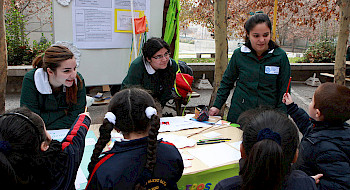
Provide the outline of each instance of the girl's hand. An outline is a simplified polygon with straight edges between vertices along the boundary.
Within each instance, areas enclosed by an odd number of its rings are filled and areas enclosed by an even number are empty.
[[[292,103],[293,103],[293,101],[291,95],[289,93],[285,93],[283,96],[282,102],[287,105],[288,105]]]
[[[218,115],[220,111],[219,109],[215,107],[211,107],[209,111],[209,115],[212,116]]]
[[[320,178],[324,175],[322,174],[318,174],[314,176],[310,176],[315,179],[315,183],[318,184],[320,180]]]
[[[90,118],[91,121],[90,113],[89,112],[85,112],[78,115],[85,115]]]

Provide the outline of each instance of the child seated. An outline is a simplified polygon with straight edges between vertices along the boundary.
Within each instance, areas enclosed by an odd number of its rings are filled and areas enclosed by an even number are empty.
[[[315,176],[315,180],[300,170],[291,170],[291,164],[297,160],[299,139],[297,129],[293,122],[285,115],[276,111],[270,110],[264,110],[260,113],[256,113],[252,114],[251,121],[243,126],[243,140],[240,148],[242,159],[245,159],[243,167],[240,171],[240,175],[225,179],[221,181],[215,186],[215,190],[235,190],[248,189],[252,190],[257,189],[267,189],[271,190],[290,189],[304,190],[317,189],[315,183],[322,174]]]
[[[310,175],[314,175],[322,172],[323,176],[318,185],[318,189],[350,189],[350,130],[349,126],[346,122],[350,117],[350,89],[344,86],[333,83],[324,83],[317,88],[313,96],[312,101],[309,106],[309,116],[303,109],[299,108],[293,101],[289,93],[283,95],[283,101],[287,106],[288,113],[294,120],[303,136],[301,143],[300,156],[295,167]]]
[[[160,119],[155,108],[156,106],[155,102],[151,95],[144,90],[135,88],[125,89],[115,94],[111,100],[103,123],[100,127],[100,136],[93,152],[89,166],[90,175],[88,184],[86,189],[121,189],[125,190],[138,189],[172,189],[177,189],[177,183],[181,177],[184,168],[182,159],[180,153],[174,145],[157,140],[158,130],[160,126]],[[109,151],[104,153],[103,157],[99,158],[103,149],[110,140],[111,137],[110,132],[114,129],[123,134],[124,138],[121,142],[115,141],[113,148]]]
[[[52,139],[46,128],[45,124],[41,117],[27,108],[22,107],[0,115],[0,181],[2,188],[17,189],[37,189],[42,190],[54,189],[67,190],[75,189],[74,184],[78,169],[82,159],[85,145],[85,137],[89,128],[91,120],[87,113],[83,113],[79,115],[71,127],[65,139],[61,142]]]

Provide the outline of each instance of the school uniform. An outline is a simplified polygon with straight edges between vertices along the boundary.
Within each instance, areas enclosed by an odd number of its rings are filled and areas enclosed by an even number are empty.
[[[64,85],[59,93],[54,93],[49,82],[48,75],[42,68],[38,68],[30,71],[25,75],[23,79],[21,95],[20,100],[20,105],[28,108],[32,111],[36,113],[41,116],[45,123],[47,129],[51,130],[54,129],[68,129],[72,124],[76,118],[80,113],[83,113],[86,105],[86,93],[84,80],[81,74],[77,72],[78,75],[82,81],[82,83],[78,80],[74,81],[78,86],[77,99],[77,103],[70,106],[66,103],[66,88]],[[82,88],[78,87],[82,84]]]
[[[300,108],[294,102],[287,106],[288,113],[294,120],[303,136],[301,141],[298,160],[295,167],[312,176],[318,174],[323,174],[318,185],[318,189],[350,189],[350,127],[347,123],[339,124],[331,124],[326,122],[313,120],[304,110]]]
[[[89,181],[86,189],[113,189],[130,190],[134,188],[144,168],[146,161],[146,155],[148,139],[146,137],[129,141],[116,142],[111,150],[106,153],[96,165],[93,171],[90,175]],[[183,162],[180,154],[176,147],[168,142],[158,141],[156,162],[153,174],[151,178],[153,178],[147,182],[154,182],[153,187],[161,186],[161,189],[178,189],[176,184],[181,177],[184,169]],[[156,182],[159,182],[157,186]],[[160,184],[160,182],[166,182]]]
[[[236,122],[240,114],[246,110],[255,108],[261,105],[266,105],[271,107],[280,109],[286,112],[285,105],[281,102],[284,93],[286,92],[291,71],[289,61],[285,51],[278,47],[276,48],[271,43],[269,46],[269,50],[265,52],[259,60],[254,50],[244,45],[242,47],[235,50],[225,71],[213,106],[219,109],[224,105],[231,91],[232,90],[236,81],[236,86],[232,98],[227,120],[231,122]]]
[[[283,184],[282,189],[285,190],[317,190],[315,180],[302,171],[298,170],[294,170],[286,177],[286,181]],[[236,176],[222,180],[215,186],[214,190],[241,190],[241,187],[243,182],[241,176]]]
[[[151,96],[158,100],[163,107],[167,101],[174,98],[172,94],[172,90],[175,80],[175,75],[178,69],[177,63],[172,59],[170,58],[167,68],[171,67],[170,70],[173,75],[173,77],[165,72],[166,69],[161,69],[155,70],[151,67],[150,63],[145,60],[142,56],[137,57],[131,64],[127,75],[124,79],[122,83],[122,88],[125,88],[133,86],[138,86],[150,91]]]
[[[44,152],[41,152],[40,156],[36,158],[36,165],[33,170],[32,173],[35,178],[29,181],[31,185],[23,184],[22,189],[28,189],[59,190],[71,190],[75,189],[75,184],[74,184],[79,166],[81,162],[83,156],[85,144],[85,137],[88,131],[91,121],[91,119],[85,115],[80,115],[75,121],[71,127],[67,135],[62,142],[54,140],[51,142],[48,150]]]

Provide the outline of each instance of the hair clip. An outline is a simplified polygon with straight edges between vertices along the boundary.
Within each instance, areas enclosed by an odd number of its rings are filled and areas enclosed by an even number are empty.
[[[260,141],[266,139],[270,139],[274,141],[280,145],[281,145],[281,137],[277,132],[273,132],[271,129],[267,128],[260,130],[257,137],[257,141]]]
[[[116,121],[116,116],[111,112],[107,112],[104,117],[104,119],[106,119],[111,123],[115,125]]]
[[[262,11],[257,11],[253,12],[249,12],[249,14],[252,16],[256,14],[263,13],[265,12]]]
[[[157,115],[157,110],[154,108],[150,106],[146,108],[145,113],[147,117],[147,118],[152,119],[150,118],[154,115]]]

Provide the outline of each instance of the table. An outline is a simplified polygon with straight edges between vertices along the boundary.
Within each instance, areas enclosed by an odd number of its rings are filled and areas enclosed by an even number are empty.
[[[220,180],[237,175],[239,171],[238,159],[219,165],[213,166],[209,166],[200,159],[196,157],[192,161],[192,167],[186,168],[184,170],[183,175],[178,184],[179,189],[190,190],[209,190],[214,189],[215,186]],[[242,131],[238,128],[227,125],[225,127],[224,124],[221,128],[217,127],[213,127],[204,131],[201,133],[188,137],[197,141],[208,137],[203,136],[205,133],[214,131],[221,134],[220,138],[229,138],[232,140],[224,143],[213,144],[207,145],[195,145],[194,147],[179,149],[182,154],[191,154],[188,152],[199,150],[204,148],[209,150],[211,147],[215,147],[220,144],[231,147],[237,151],[240,150],[236,147],[232,147],[232,142],[241,141]],[[201,131],[206,128],[201,128],[197,129],[191,129],[174,132],[166,132],[160,134],[172,134],[182,136],[187,136]],[[81,166],[85,166],[90,160],[92,152],[90,149],[86,149],[83,159]],[[100,126],[95,124],[90,126],[90,131],[93,131],[98,140],[99,134],[98,130]],[[229,155],[229,153],[225,152],[221,155]],[[82,170],[88,169],[82,167]]]
[[[215,186],[220,180],[237,175],[239,174],[239,169],[238,160],[216,166],[209,166],[204,163],[199,159],[195,157],[192,162],[192,167],[184,169],[183,175],[178,184],[179,189],[186,189],[190,190],[195,189],[201,190],[205,189],[208,190],[214,189]],[[215,130],[215,132],[223,134],[223,135],[219,137],[228,138],[232,140],[223,144],[229,144],[233,142],[241,141],[242,134],[241,130],[235,127],[229,127]],[[199,129],[194,129],[186,130],[175,132],[170,132],[173,134],[184,136],[203,130],[203,128]],[[213,146],[218,144],[214,144],[210,145],[197,145],[194,147],[181,149],[187,154],[190,150]],[[207,132],[204,132],[194,136],[189,137],[197,141],[201,139],[207,138],[202,135]]]

